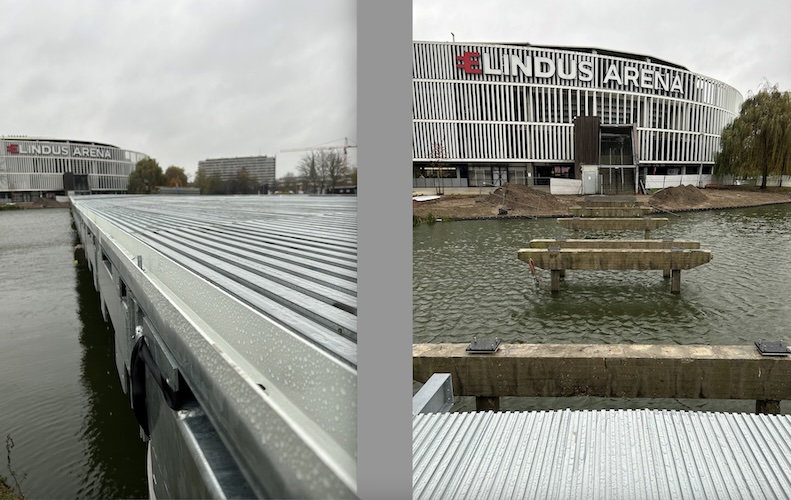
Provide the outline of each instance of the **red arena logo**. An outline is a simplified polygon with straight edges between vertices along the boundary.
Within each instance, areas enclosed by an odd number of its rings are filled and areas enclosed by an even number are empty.
[[[19,148],[18,144],[8,144],[6,150],[7,148],[7,153],[12,154],[19,154]]]
[[[456,56],[457,63],[456,68],[463,69],[465,73],[472,74],[481,74],[482,72],[480,65],[480,52],[470,52],[466,51],[460,56]]]
[[[565,59],[561,57],[551,57],[527,54],[494,54],[466,51],[461,55],[456,57],[456,68],[461,69],[467,74],[478,74],[530,78],[555,78],[568,81],[593,82],[598,77],[598,86],[611,88],[616,85],[620,87],[662,90],[666,92],[684,94],[684,89],[680,74],[675,70],[649,66],[635,66],[601,61],[598,76],[594,67],[595,61],[580,55],[579,59]]]

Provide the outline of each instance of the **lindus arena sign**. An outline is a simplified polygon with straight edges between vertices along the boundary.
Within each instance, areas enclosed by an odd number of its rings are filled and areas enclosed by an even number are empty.
[[[456,56],[456,68],[461,69],[468,74],[477,74],[511,76],[515,77],[520,75],[533,78],[551,78],[555,76],[562,80],[588,82],[593,82],[595,73],[593,61],[581,60],[571,60],[569,65],[561,58],[554,59],[540,56],[522,56],[511,54],[502,55],[498,58],[486,53],[464,51],[463,55]],[[610,63],[605,70],[598,73],[604,75],[599,85],[606,86],[612,82],[620,86],[660,90],[684,94],[680,76],[643,67],[638,68],[624,64],[621,69],[616,63]]]
[[[13,143],[6,146],[6,150],[7,154],[14,154],[40,156],[62,156],[66,157],[70,155],[74,157],[101,158],[112,159],[111,151],[107,148],[92,146],[82,146],[62,144],[15,144]]]

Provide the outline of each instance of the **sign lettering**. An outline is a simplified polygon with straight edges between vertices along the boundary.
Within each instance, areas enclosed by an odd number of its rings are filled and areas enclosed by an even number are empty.
[[[569,81],[593,82],[594,78],[594,61],[580,61],[572,59],[567,63],[561,58],[554,59],[542,56],[522,56],[511,54],[502,55],[498,58],[486,53],[465,51],[461,56],[456,56],[456,68],[463,70],[467,74],[477,74],[508,76],[516,77],[520,75],[533,78],[551,78],[557,75],[559,79]],[[635,87],[673,92],[684,93],[680,75],[642,67],[624,66],[621,71],[616,63],[611,63],[606,68],[602,82],[602,87],[612,83],[625,87]]]
[[[35,156],[67,156],[80,157],[95,158],[112,159],[112,154],[109,148],[81,146],[74,146],[70,149],[68,145],[62,144],[48,144],[35,143],[31,144],[8,144],[6,150],[8,154],[37,155]]]

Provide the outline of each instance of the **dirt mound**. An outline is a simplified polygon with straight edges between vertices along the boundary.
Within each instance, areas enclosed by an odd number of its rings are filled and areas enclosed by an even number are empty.
[[[673,207],[694,207],[706,203],[709,199],[701,190],[691,185],[677,186],[663,189],[652,195],[648,201],[648,205],[652,206]]]
[[[69,207],[68,203],[61,203],[51,198],[40,197],[28,203],[23,203],[22,205],[32,208],[58,208]]]
[[[517,184],[507,184],[497,189],[492,193],[484,197],[481,201],[494,206],[502,206],[506,207],[510,210],[519,210],[551,212],[561,213],[567,209],[568,204],[561,201],[556,197],[547,191]]]

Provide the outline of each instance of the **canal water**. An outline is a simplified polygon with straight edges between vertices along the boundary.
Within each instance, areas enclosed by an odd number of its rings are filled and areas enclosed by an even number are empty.
[[[77,242],[68,209],[43,209],[0,212],[0,435],[1,447],[0,474],[10,479],[6,464],[6,436],[10,435],[14,443],[11,453],[11,463],[18,476],[27,475],[20,485],[27,498],[139,498],[148,496],[145,467],[145,447],[138,435],[138,426],[115,373],[111,329],[102,319],[98,298],[89,271],[74,266],[72,249]]]
[[[555,219],[464,221],[415,226],[413,233],[413,339],[415,343],[445,342],[466,343],[475,338],[497,337],[508,343],[604,343],[750,345],[761,338],[791,343],[791,204],[751,208],[670,214],[667,227],[652,232],[652,238],[692,239],[701,242],[701,248],[712,250],[712,262],[681,273],[681,294],[669,293],[669,280],[663,280],[661,271],[567,271],[559,294],[550,294],[550,271],[539,269],[537,285],[527,264],[517,259],[517,251],[532,239],[574,237],[573,232],[562,229]],[[512,404],[517,409],[570,407],[587,408],[623,406],[624,401],[606,401],[583,398],[556,400],[520,399],[508,402],[505,397],[502,405]],[[753,411],[755,402],[671,401],[673,408],[721,409],[731,411]],[[599,233],[583,233],[579,237],[614,238],[643,238],[642,233]],[[668,402],[626,402],[632,407],[668,406]],[[457,409],[471,409],[468,400]],[[783,402],[783,413],[790,412]]]

